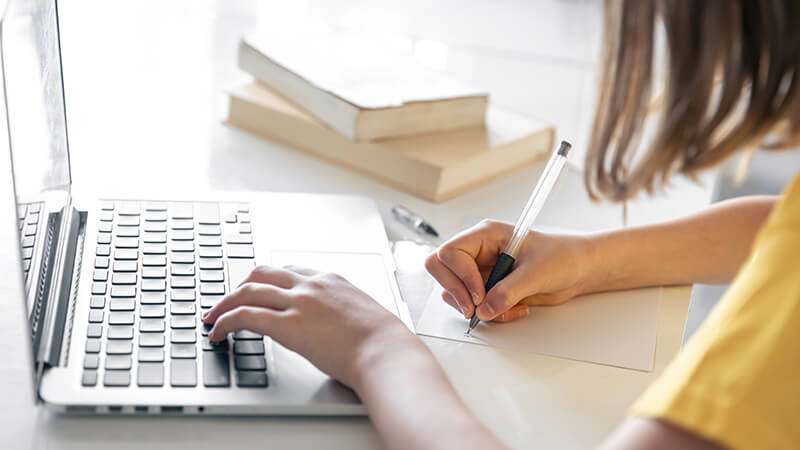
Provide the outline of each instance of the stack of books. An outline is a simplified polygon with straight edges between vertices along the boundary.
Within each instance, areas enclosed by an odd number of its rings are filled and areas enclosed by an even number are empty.
[[[356,170],[431,201],[442,201],[494,178],[537,161],[549,153],[554,137],[554,127],[489,105],[488,95],[421,65],[406,52],[393,48],[392,43],[355,33],[331,33],[279,39],[254,36],[241,39],[239,51],[239,66],[254,77],[253,81],[230,92],[229,124]]]

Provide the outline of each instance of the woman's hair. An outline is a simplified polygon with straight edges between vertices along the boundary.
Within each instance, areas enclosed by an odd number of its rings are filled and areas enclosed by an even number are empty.
[[[586,160],[585,182],[591,198],[625,201],[644,189],[650,193],[663,186],[671,175],[677,172],[693,178],[701,170],[718,164],[737,151],[756,148],[781,149],[796,145],[800,140],[800,0],[606,0],[605,11],[605,36],[600,75],[599,96]],[[655,82],[663,83],[658,114],[653,119],[653,134],[641,149],[639,144],[651,103]],[[656,43],[661,25],[663,29],[663,45]]]

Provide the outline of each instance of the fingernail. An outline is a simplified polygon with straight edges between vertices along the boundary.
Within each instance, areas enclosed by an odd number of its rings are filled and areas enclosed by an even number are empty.
[[[492,317],[496,314],[495,313],[494,309],[491,304],[487,303],[483,305],[478,309],[483,309],[483,316],[488,318]]]
[[[480,300],[480,299],[479,295],[475,292],[473,290],[472,295],[473,304],[478,307]]]

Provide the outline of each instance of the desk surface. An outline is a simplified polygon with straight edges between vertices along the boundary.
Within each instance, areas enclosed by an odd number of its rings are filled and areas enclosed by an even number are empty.
[[[447,237],[484,216],[514,221],[543,167],[531,166],[444,203],[434,204],[409,195],[342,168],[222,125],[227,105],[224,90],[248,79],[234,65],[238,36],[269,24],[291,20],[305,24],[331,20],[339,26],[380,22],[390,16],[403,19],[399,29],[420,39],[440,39],[453,49],[448,70],[460,71],[465,60],[508,64],[519,78],[549,73],[549,92],[563,92],[572,102],[565,111],[548,96],[546,105],[559,123],[560,134],[586,124],[583,111],[591,108],[570,96],[591,77],[596,22],[601,14],[592,3],[542,2],[535,13],[526,3],[508,0],[506,5],[469,0],[475,8],[455,8],[449,1],[437,6],[411,0],[402,5],[362,8],[359,1],[339,2],[335,10],[325,2],[270,2],[238,1],[222,2],[172,1],[111,2],[98,0],[62,3],[62,39],[75,188],[109,195],[140,194],[168,190],[184,193],[214,190],[296,191],[362,194],[376,198],[391,238],[402,238],[407,232],[390,221],[389,206],[399,202],[429,218]],[[425,338],[465,401],[492,430],[513,447],[587,448],[597,443],[619,423],[627,407],[678,351],[689,300],[690,287],[666,288],[660,312],[655,372],[647,373]],[[15,448],[168,448],[216,448],[230,444],[290,448],[374,448],[381,445],[368,419],[242,418],[80,418],[57,416],[31,404],[29,393],[14,386],[26,373],[20,359],[11,359],[0,370],[0,428],[11,433]],[[570,169],[560,181],[539,223],[582,230],[595,230],[621,226],[621,207],[588,202],[578,170]],[[654,222],[702,208],[710,199],[710,181],[703,186],[678,181],[667,196],[630,202],[629,224]],[[554,43],[574,59],[556,59],[531,26],[520,24],[519,15],[540,23],[581,20],[586,31]],[[517,97],[506,93],[508,71],[473,73],[470,77],[486,85],[502,105],[525,113],[538,97],[528,92]],[[479,43],[468,25],[489,12],[495,28],[482,29]],[[5,321],[16,320],[0,311],[0,331]],[[570,76],[552,75],[559,71],[576,72]],[[525,41],[537,43],[526,53]]]

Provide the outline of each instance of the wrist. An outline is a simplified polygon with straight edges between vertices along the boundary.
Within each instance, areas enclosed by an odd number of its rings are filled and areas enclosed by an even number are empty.
[[[364,391],[375,381],[380,382],[380,378],[388,371],[405,371],[407,362],[411,358],[432,357],[426,346],[402,324],[398,323],[379,330],[362,342],[355,351],[354,357],[350,367],[350,387],[363,399]]]
[[[598,232],[586,236],[585,245],[585,259],[582,289],[582,294],[612,290],[624,276],[624,258],[617,242],[618,236],[613,232]]]

